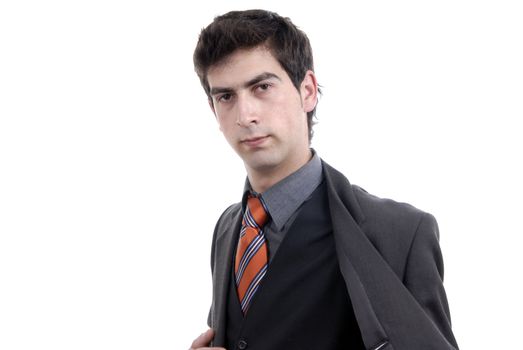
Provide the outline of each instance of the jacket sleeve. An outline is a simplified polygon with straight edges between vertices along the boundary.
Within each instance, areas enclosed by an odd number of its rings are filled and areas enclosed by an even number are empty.
[[[209,310],[207,320],[207,324],[211,329],[212,327],[212,315],[214,303],[212,302],[210,307]],[[214,238],[213,236],[213,241],[211,249],[211,276],[212,276],[214,268],[214,263],[213,265],[214,257],[214,246],[215,246],[214,242]]]
[[[213,316],[215,304],[214,295],[215,297],[214,289],[216,288],[214,280],[215,267],[216,263],[216,242],[220,231],[223,231],[227,216],[229,218],[240,203],[238,203],[230,206],[223,212],[216,223],[213,234],[211,249],[210,264],[211,270],[211,274],[213,281],[213,294],[212,292],[213,298],[208,315],[207,323],[210,328],[215,328],[215,325],[213,323]]]
[[[220,220],[218,220],[213,234],[211,250],[211,257],[210,261],[211,265],[211,273],[212,279],[214,282],[215,253],[216,243],[216,239],[218,227]],[[211,328],[215,329],[213,322],[213,316],[215,304],[214,295],[214,290],[215,286],[213,281],[213,285],[212,300],[211,305],[209,309],[207,320],[207,325]],[[214,346],[214,338],[209,345],[210,346]],[[223,218],[223,213],[222,216]]]
[[[435,218],[431,214],[424,213],[421,218],[411,244],[407,259],[403,281],[404,284],[418,302],[428,316],[446,339],[457,348],[457,344],[451,328],[451,324],[450,313],[446,295],[443,284],[444,269],[442,256],[439,244],[439,229]]]
[[[215,251],[216,239],[217,232],[220,221],[223,216],[223,213],[222,215],[216,224],[215,227],[212,240],[211,251],[210,262],[211,272],[211,276],[213,276],[214,272]],[[213,328],[212,321],[212,316],[214,305],[214,300],[213,300],[210,307],[207,319],[207,323],[210,328]],[[213,294],[213,299],[214,297],[214,292]],[[214,290],[214,285],[213,288]]]

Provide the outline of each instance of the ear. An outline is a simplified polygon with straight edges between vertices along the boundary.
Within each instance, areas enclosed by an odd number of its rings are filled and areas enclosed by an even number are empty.
[[[318,94],[318,86],[316,78],[314,72],[310,70],[308,70],[305,75],[300,87],[300,91],[301,95],[302,103],[304,110],[307,113],[311,111],[316,107]]]

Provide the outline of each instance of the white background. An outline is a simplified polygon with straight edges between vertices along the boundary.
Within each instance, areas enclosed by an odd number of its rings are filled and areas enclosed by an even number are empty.
[[[130,1],[2,1],[0,9],[0,349],[187,349],[193,338],[205,330],[211,290],[209,255],[212,230],[221,211],[240,198],[245,174],[242,163],[223,140],[192,67],[192,53],[200,30],[216,16],[230,10],[263,7],[292,18],[309,36],[314,49],[317,75],[325,93],[318,106],[319,122],[312,145],[324,159],[373,194],[411,203],[437,216],[446,268],[445,282],[452,313],[454,331],[462,349],[498,349],[519,347],[523,288],[521,284],[522,187],[523,47],[523,14],[519,1],[365,1],[334,5],[327,2],[241,1],[218,2]]]

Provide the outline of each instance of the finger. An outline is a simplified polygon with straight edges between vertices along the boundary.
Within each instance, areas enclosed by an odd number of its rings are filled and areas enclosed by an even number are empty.
[[[191,349],[197,349],[199,348],[208,346],[212,340],[214,336],[214,332],[213,329],[208,329],[206,332],[202,333],[199,337],[194,340],[191,346]]]

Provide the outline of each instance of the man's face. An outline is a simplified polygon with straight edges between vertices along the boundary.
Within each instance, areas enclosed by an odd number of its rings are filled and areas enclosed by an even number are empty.
[[[298,91],[283,68],[264,46],[247,50],[238,50],[232,54],[223,62],[210,68],[207,76],[211,94],[211,105],[223,134],[232,147],[242,159],[248,171],[258,172],[259,174],[284,173],[298,168],[306,162],[310,156],[308,134],[307,118],[306,114],[316,106],[317,87],[314,75],[310,70],[306,75]]]

